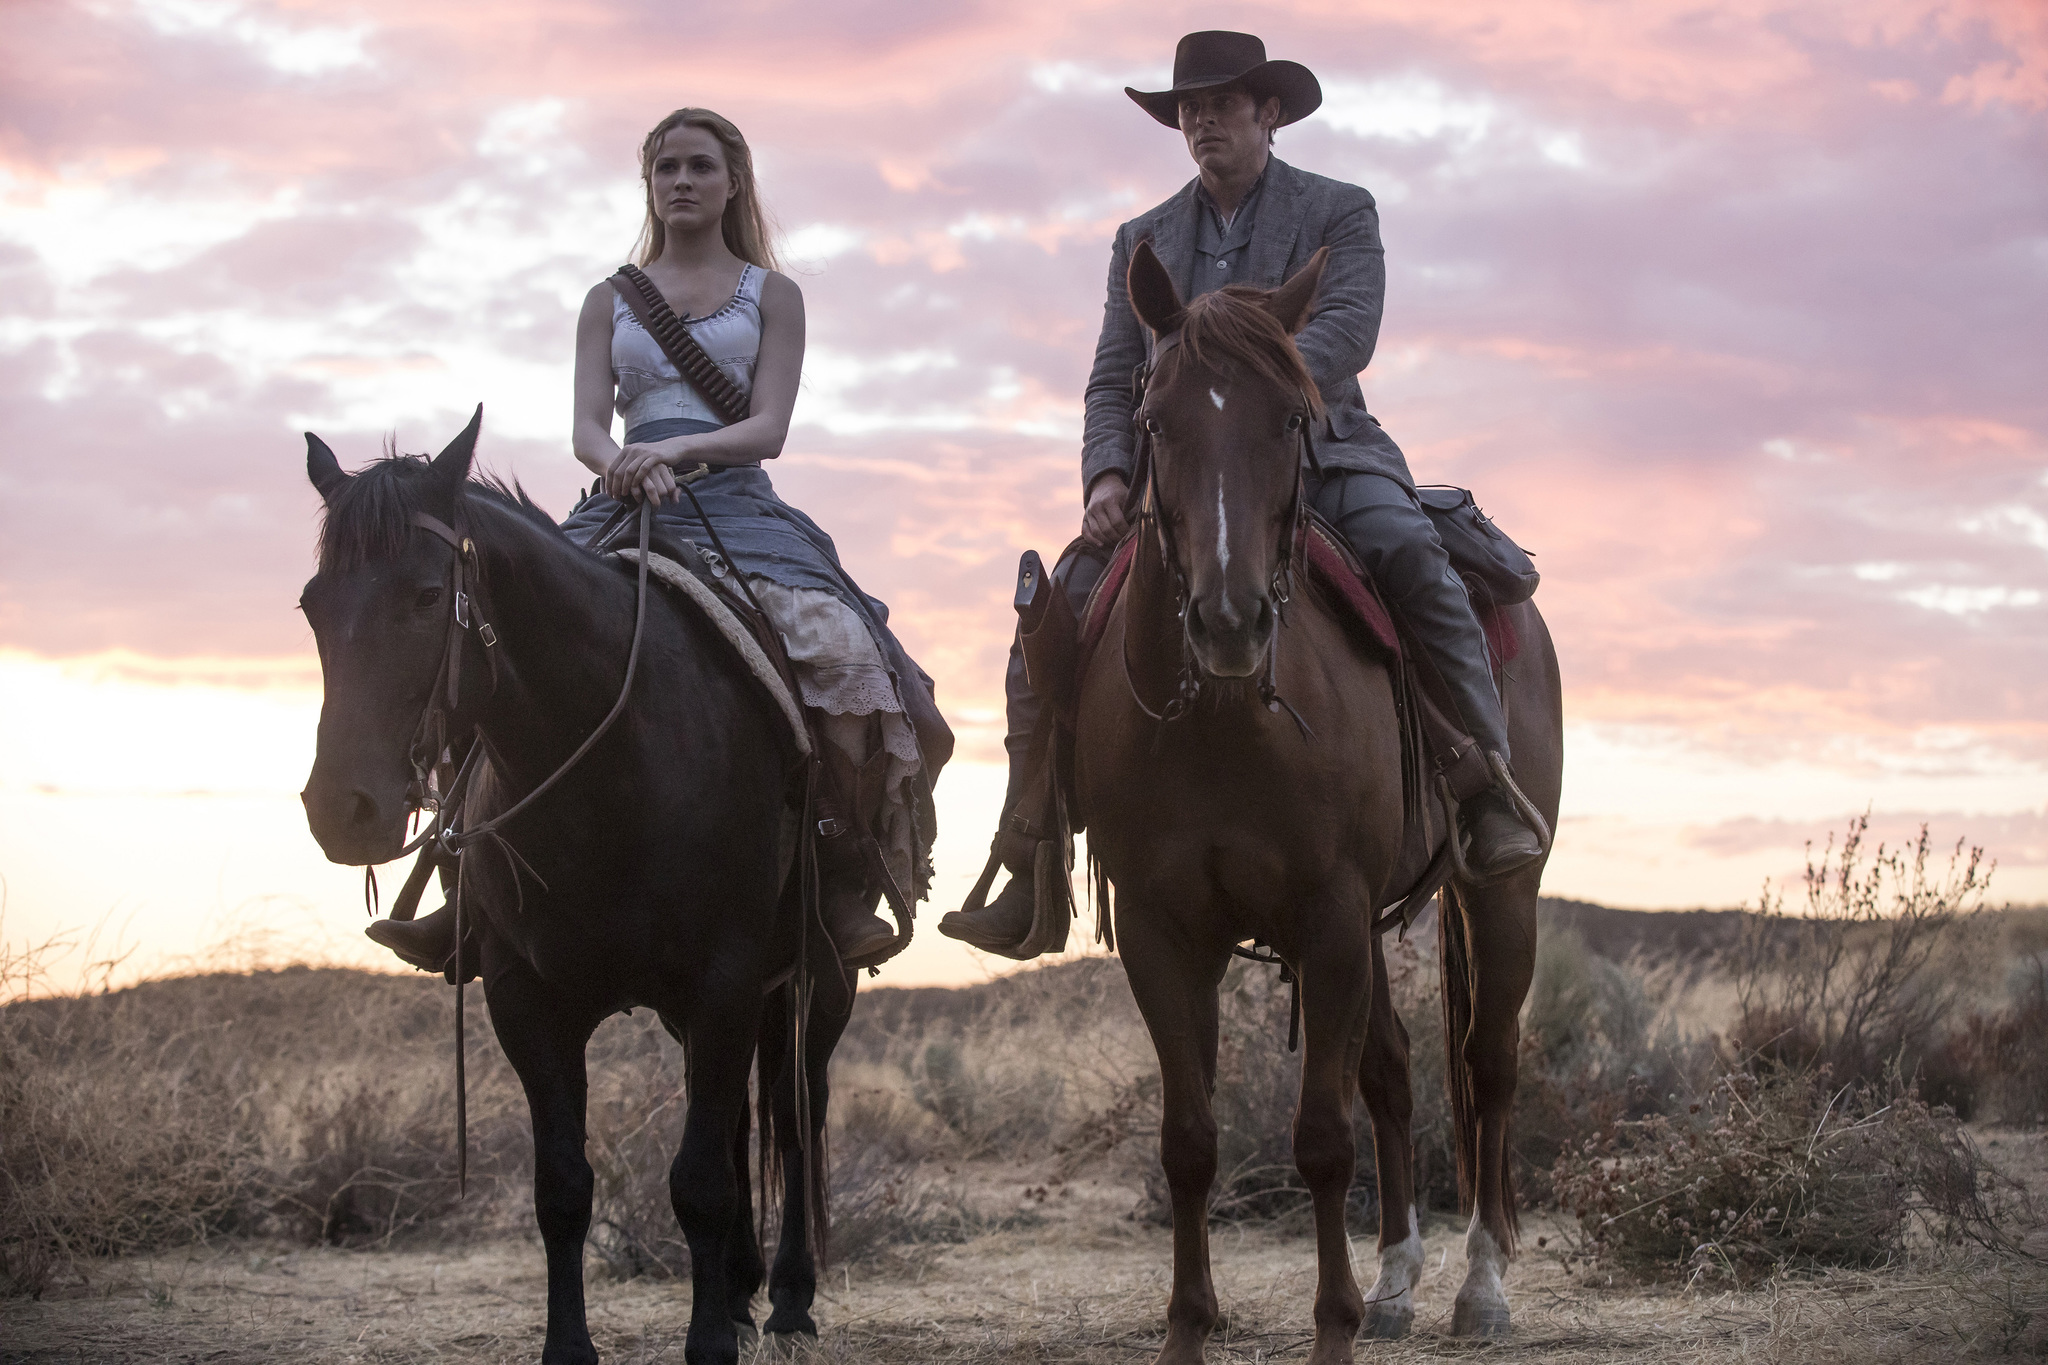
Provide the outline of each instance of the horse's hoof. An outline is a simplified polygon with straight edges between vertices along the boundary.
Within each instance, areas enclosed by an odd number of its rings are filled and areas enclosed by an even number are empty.
[[[761,1336],[763,1356],[779,1359],[797,1359],[814,1349],[817,1339],[815,1327],[808,1330],[783,1332],[770,1329]]]
[[[1363,1339],[1394,1340],[1405,1338],[1410,1333],[1414,1316],[1412,1304],[1377,1303],[1368,1306],[1362,1324],[1360,1334]]]
[[[1458,1337],[1502,1338],[1509,1334],[1509,1310],[1505,1305],[1460,1302],[1455,1305],[1451,1335]]]

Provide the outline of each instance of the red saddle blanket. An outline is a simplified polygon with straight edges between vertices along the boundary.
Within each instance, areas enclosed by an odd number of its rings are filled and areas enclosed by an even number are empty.
[[[1308,567],[1313,579],[1379,647],[1398,660],[1402,652],[1395,624],[1368,575],[1336,538],[1337,532],[1316,517],[1303,530]],[[1129,575],[1140,537],[1133,533],[1118,546],[1110,564],[1088,599],[1080,639],[1079,658],[1089,659],[1107,626],[1109,614]],[[1513,659],[1519,653],[1519,638],[1503,609],[1495,608],[1478,613],[1496,665]]]

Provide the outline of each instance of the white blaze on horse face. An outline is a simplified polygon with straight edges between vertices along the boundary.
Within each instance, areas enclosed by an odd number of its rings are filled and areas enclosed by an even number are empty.
[[[1227,571],[1229,558],[1227,518],[1223,476],[1219,470],[1217,509],[1218,513],[1217,550],[1219,571]]]
[[[1209,395],[1215,407],[1220,411],[1224,409],[1225,405],[1225,398],[1213,387],[1209,389]]]

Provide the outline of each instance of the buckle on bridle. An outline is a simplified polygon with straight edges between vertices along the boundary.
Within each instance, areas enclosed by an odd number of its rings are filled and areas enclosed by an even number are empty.
[[[473,624],[469,617],[470,598],[459,587],[455,595],[454,612],[454,617],[457,624],[464,629],[471,629]]]
[[[836,817],[827,817],[817,820],[817,832],[820,838],[832,839],[839,837],[845,833],[847,828],[846,824]]]

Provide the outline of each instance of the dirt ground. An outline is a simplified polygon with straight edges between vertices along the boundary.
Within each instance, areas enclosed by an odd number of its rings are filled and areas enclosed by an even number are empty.
[[[509,1233],[461,1244],[355,1251],[238,1242],[95,1266],[88,1280],[35,1301],[0,1301],[0,1362],[264,1362],[515,1361],[536,1359],[543,1334],[544,1268],[536,1235]],[[1414,1335],[1405,1342],[1360,1344],[1359,1359],[1395,1362],[1470,1355],[1515,1362],[1879,1362],[2038,1358],[2048,1351],[2048,1268],[2037,1262],[1931,1249],[1908,1264],[1878,1272],[1784,1277],[1752,1290],[1627,1286],[1561,1262],[1556,1220],[1532,1215],[1509,1284],[1515,1330],[1504,1344],[1463,1343],[1447,1337],[1451,1302],[1463,1272],[1461,1228],[1431,1219]],[[1158,1349],[1171,1253],[1166,1231],[1126,1219],[1135,1192],[1100,1180],[1032,1187],[1023,1168],[975,1170],[975,1184],[1035,1216],[1033,1221],[959,1245],[918,1249],[884,1263],[834,1268],[816,1311],[824,1336],[797,1354],[828,1362],[1035,1361],[1142,1365]],[[1218,1364],[1300,1359],[1307,1350],[1315,1269],[1308,1239],[1263,1228],[1216,1228],[1216,1283],[1227,1317],[1209,1352]],[[622,1365],[682,1361],[688,1284],[590,1275],[590,1326],[605,1360]],[[1986,1135],[1987,1152],[2038,1189],[2048,1163],[2042,1134]],[[1374,1269],[1371,1243],[1354,1247],[1362,1283]]]

